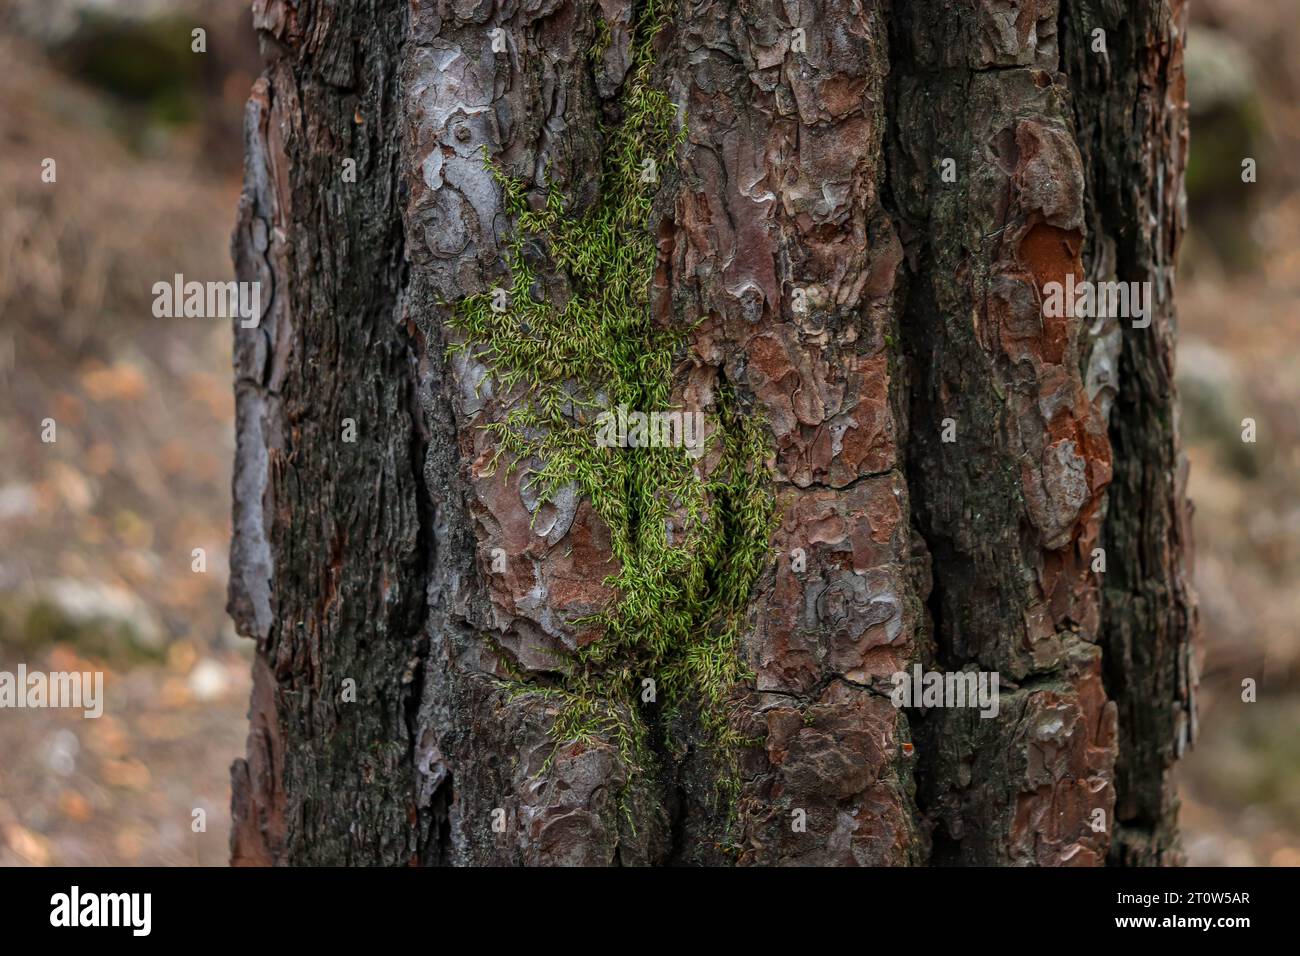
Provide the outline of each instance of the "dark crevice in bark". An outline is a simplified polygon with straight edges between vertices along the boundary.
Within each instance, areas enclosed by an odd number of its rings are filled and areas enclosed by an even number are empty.
[[[902,267],[906,277],[900,297],[897,322],[901,336],[900,362],[905,368],[906,391],[901,397],[906,407],[907,432],[898,453],[911,500],[911,524],[915,534],[923,541],[930,561],[930,585],[924,599],[924,627],[917,638],[918,658],[925,667],[950,666],[946,649],[934,637],[946,632],[945,607],[947,581],[954,556],[942,537],[934,533],[928,519],[930,484],[925,481],[921,461],[925,445],[920,436],[936,432],[939,426],[932,403],[924,398],[931,373],[925,352],[933,346],[930,319],[937,311],[927,278],[933,268],[926,239],[931,227],[929,220],[916,218],[915,184],[909,184],[902,168],[901,157],[915,143],[919,130],[905,129],[898,109],[888,110],[883,156],[885,171],[881,188],[882,204],[898,225],[906,256]],[[941,826],[936,828],[927,793],[938,770],[933,750],[923,746],[913,756],[913,771],[917,783],[913,819],[922,855],[919,865],[940,865],[956,858],[959,845]],[[896,3],[890,21],[889,52],[889,103],[899,103],[904,81],[929,73],[935,76],[953,71],[928,71],[917,64],[904,29],[906,18]],[[925,737],[925,712],[916,708],[904,708],[914,739]]]
[[[426,673],[431,642],[429,632],[432,610],[428,601],[422,601],[412,657],[403,676],[404,710],[408,740],[407,758],[412,770],[413,792],[410,799],[415,808],[417,832],[414,864],[425,865],[441,862],[445,848],[446,814],[452,780],[448,777],[440,800],[429,806],[422,805],[419,792],[420,770],[418,763],[418,746],[421,733],[420,710],[425,694]],[[423,333],[413,323],[407,326],[407,366],[409,377],[405,401],[411,420],[411,437],[408,461],[413,479],[418,526],[414,541],[417,558],[412,574],[416,581],[429,582],[437,557],[434,497],[424,477],[430,437],[421,405],[419,368],[428,348]],[[402,313],[409,290],[409,269],[403,268],[394,319],[399,325],[406,319]],[[393,180],[400,183],[400,175]]]
[[[896,110],[888,110],[881,158],[884,168],[880,189],[881,204],[896,224],[906,255],[902,265],[895,324],[901,342],[894,361],[897,373],[891,386],[900,409],[900,421],[906,422],[898,451],[898,468],[905,476],[911,506],[910,523],[912,531],[924,544],[930,565],[930,578],[923,599],[922,622],[916,637],[917,657],[927,663],[935,658],[933,635],[940,632],[943,625],[944,558],[936,552],[942,543],[927,534],[927,523],[920,518],[925,510],[925,486],[917,480],[918,466],[914,439],[920,430],[935,427],[928,406],[917,401],[918,385],[925,376],[918,364],[926,335],[921,324],[924,311],[918,300],[925,287],[917,278],[928,270],[919,256],[927,255],[919,243],[929,224],[912,221],[899,197],[908,188],[900,175],[899,160],[907,139]],[[913,757],[913,775],[917,783],[912,816],[920,865],[931,865],[944,854],[949,842],[943,832],[935,833],[925,799],[925,781],[934,773],[932,755],[923,749]],[[919,69],[899,28],[897,15],[890,16],[888,102],[897,104],[903,76],[915,76]],[[924,713],[913,708],[903,709],[914,739],[919,735]]]
[[[819,683],[804,691],[793,691],[768,689],[758,692],[765,696],[781,697],[805,704],[809,704],[819,698],[831,685],[840,684],[848,688],[859,690],[886,700],[892,699],[889,689],[871,684],[867,684],[852,680],[842,675],[829,675]],[[886,683],[885,687],[893,688],[891,684]]]

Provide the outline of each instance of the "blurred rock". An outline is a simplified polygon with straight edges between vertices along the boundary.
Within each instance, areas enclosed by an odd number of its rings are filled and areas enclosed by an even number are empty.
[[[196,700],[203,702],[218,699],[226,693],[231,683],[227,668],[219,662],[211,658],[205,658],[196,665],[189,675],[188,679],[189,687]]]
[[[0,521],[16,518],[28,517],[35,513],[38,499],[37,495],[33,488],[27,484],[14,482],[0,487]]]
[[[1248,446],[1241,441],[1242,420],[1251,415],[1241,379],[1231,356],[1201,339],[1187,337],[1180,343],[1177,362],[1177,382],[1181,399],[1184,440],[1190,445],[1205,444],[1211,447],[1215,456],[1232,470],[1246,477],[1257,477],[1260,467],[1260,446]]]
[[[1196,120],[1222,108],[1236,109],[1255,100],[1256,81],[1249,53],[1242,45],[1228,35],[1199,24],[1196,29],[1190,31],[1185,53],[1185,68],[1187,76],[1187,93],[1190,110]]]
[[[2,603],[4,612],[0,619],[0,641],[27,649],[60,642],[75,646],[79,654],[110,659],[154,658],[161,655],[166,635],[158,616],[138,596],[124,589],[96,581],[61,578],[37,586],[33,592],[7,595]]]

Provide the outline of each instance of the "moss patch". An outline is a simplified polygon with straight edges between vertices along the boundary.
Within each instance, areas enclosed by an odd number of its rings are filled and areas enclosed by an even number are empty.
[[[528,478],[541,501],[574,482],[608,526],[620,570],[607,581],[619,595],[609,608],[579,624],[599,631],[599,637],[576,654],[555,686],[516,683],[516,692],[545,694],[563,701],[553,732],[557,741],[612,738],[634,769],[653,759],[649,739],[653,712],[678,713],[689,704],[719,754],[733,769],[737,738],[727,707],[744,672],[736,647],[741,615],[766,556],[773,511],[763,426],[740,409],[734,393],[719,390],[719,414],[709,453],[695,460],[681,448],[600,448],[596,442],[596,417],[620,405],[641,412],[670,411],[674,369],[689,330],[657,327],[649,314],[650,289],[657,253],[649,223],[656,184],[644,173],[668,170],[686,134],[671,100],[652,85],[653,42],[669,16],[661,2],[650,2],[639,16],[633,35],[632,65],[621,96],[622,120],[602,130],[606,146],[598,200],[585,210],[570,209],[552,183],[539,210],[529,206],[526,184],[495,172],[516,228],[509,244],[510,287],[507,308],[494,312],[491,291],[455,303],[453,323],[462,340],[452,349],[471,349],[503,386],[527,385],[527,399],[490,427],[498,443],[497,459],[511,469],[524,459],[541,463]],[[564,302],[543,301],[536,295],[539,256],[568,278],[570,294]],[[655,680],[658,704],[641,704],[642,679]],[[723,788],[735,787],[735,773],[723,773]],[[699,465],[721,456],[707,475]]]

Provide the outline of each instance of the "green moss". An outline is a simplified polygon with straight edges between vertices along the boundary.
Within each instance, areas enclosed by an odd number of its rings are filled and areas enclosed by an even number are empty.
[[[529,206],[526,184],[494,171],[516,228],[509,244],[510,302],[504,312],[493,311],[491,291],[455,303],[453,325],[461,335],[455,349],[470,349],[504,387],[526,384],[528,398],[490,428],[498,444],[496,465],[540,462],[527,478],[540,501],[575,483],[608,527],[619,570],[607,582],[618,595],[610,607],[578,625],[598,631],[598,638],[575,655],[556,687],[515,683],[518,693],[540,693],[562,702],[553,732],[557,741],[613,739],[634,770],[653,760],[650,738],[653,717],[690,707],[723,761],[733,768],[738,738],[727,707],[744,675],[735,644],[751,587],[764,563],[773,513],[763,428],[725,387],[719,394],[720,417],[707,454],[695,460],[679,448],[601,448],[596,445],[596,416],[619,405],[642,412],[670,411],[674,361],[686,344],[687,329],[657,327],[650,314],[649,295],[657,252],[649,224],[656,183],[642,181],[647,158],[657,171],[668,170],[685,135],[673,103],[651,83],[653,42],[669,14],[653,0],[635,25],[632,68],[622,94],[622,120],[603,131],[606,146],[598,200],[585,210],[570,209],[552,183],[539,210]],[[566,275],[571,293],[563,302],[540,301],[534,294],[539,272],[533,264],[540,248],[552,268]],[[655,680],[658,704],[640,703],[641,680]],[[723,772],[723,789],[735,787],[735,772]],[[699,464],[721,457],[706,475]]]
[[[588,51],[589,59],[592,63],[599,63],[604,57],[609,48],[612,39],[610,27],[605,19],[601,16],[596,23],[596,34]]]

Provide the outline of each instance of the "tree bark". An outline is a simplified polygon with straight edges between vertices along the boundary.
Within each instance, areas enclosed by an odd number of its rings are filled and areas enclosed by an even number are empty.
[[[234,864],[656,865],[1169,864],[1180,860],[1170,768],[1195,734],[1195,605],[1173,386],[1174,284],[1186,142],[1181,63],[1186,21],[1183,0],[875,0],[795,6],[710,0],[536,0],[530,4],[417,0],[254,0],[266,67],[246,108],[246,176],[233,248],[239,279],[262,282],[262,323],[235,331],[237,422],[230,614],[257,644],[247,757],[233,765]],[[1157,292],[1149,328],[1118,318],[1044,317],[1045,286],[1073,280],[1152,282]],[[618,407],[701,414],[704,451],[594,446],[598,415]],[[896,706],[894,674],[925,670],[997,672],[1002,692],[995,719],[970,708]]]

